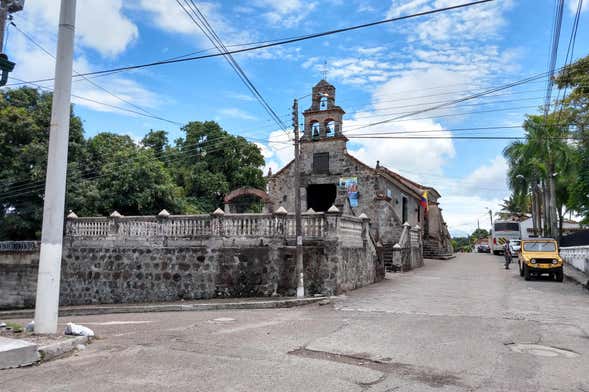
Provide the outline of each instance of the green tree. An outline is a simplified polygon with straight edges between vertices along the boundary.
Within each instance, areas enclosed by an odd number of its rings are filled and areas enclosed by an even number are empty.
[[[66,199],[66,210],[72,210],[82,216],[106,215],[117,209],[122,215],[138,215],[155,214],[164,208],[174,213],[210,212],[221,205],[225,194],[236,187],[249,186],[264,189],[265,181],[261,170],[264,160],[259,148],[241,137],[230,135],[214,122],[192,122],[183,127],[185,137],[177,139],[172,147],[164,130],[150,131],[138,145],[131,137],[108,132],[100,133],[86,140],[83,134],[82,121],[72,111],[70,129]],[[0,240],[36,239],[40,237],[52,95],[28,88],[0,92]],[[255,210],[258,206],[257,200],[244,200],[248,204],[243,210]]]
[[[576,173],[569,183],[567,195],[560,196],[568,196],[567,203],[571,209],[584,215],[585,221],[589,223],[589,55],[578,60],[574,63],[564,68],[555,79],[556,85],[565,91],[570,91],[562,101],[563,110],[559,112],[559,117],[563,123],[569,124],[575,135],[580,139],[577,145],[576,166]]]
[[[486,229],[482,229],[478,228],[471,234],[470,238],[474,241],[475,241],[482,238],[487,238],[489,237],[489,233]]]
[[[52,96],[48,93],[42,93],[32,88],[19,88],[21,89],[3,91],[0,95],[0,239],[11,240],[32,239],[39,238],[42,218],[43,193],[46,167]],[[68,166],[68,200],[71,201],[71,191],[81,185],[80,180],[86,159],[82,122],[72,111],[70,120]]]
[[[264,189],[265,181],[261,168],[264,163],[264,159],[258,147],[242,137],[230,135],[215,122],[191,122],[182,128],[185,133],[185,138],[178,139],[168,153],[170,158],[169,165],[177,183],[184,189],[191,211],[210,212],[221,206],[224,195],[230,191],[240,187],[247,186]]]
[[[167,132],[162,130],[156,131],[150,130],[146,136],[142,139],[141,144],[146,147],[152,149],[159,159],[164,159],[164,152],[169,148],[168,141]]]
[[[573,157],[573,147],[567,143],[565,138],[568,134],[568,129],[559,122],[557,113],[552,113],[546,116],[529,115],[523,124],[527,138],[525,142],[518,141],[511,144],[503,152],[510,166],[508,174],[510,186],[514,192],[514,197],[524,201],[531,187],[532,191],[532,204],[536,219],[540,216],[539,211],[543,211],[544,235],[555,237],[559,235],[557,225],[558,218],[557,205],[557,185],[563,182],[557,182],[556,177],[560,175],[564,179],[563,173],[569,172],[574,164]],[[541,192],[537,193],[539,187]]]
[[[102,215],[107,215],[116,210],[124,215],[151,215],[156,214],[163,209],[167,209],[172,213],[182,213],[184,209],[182,191],[175,183],[163,163],[158,160],[150,150],[135,146],[125,148],[115,152],[111,159],[100,169],[100,176],[96,182],[96,193],[97,197],[94,201],[96,205],[95,210]]]

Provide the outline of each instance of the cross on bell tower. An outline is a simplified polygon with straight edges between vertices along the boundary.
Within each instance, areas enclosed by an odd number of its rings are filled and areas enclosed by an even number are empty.
[[[323,77],[322,78],[323,80],[327,80],[328,69],[327,65],[327,61],[324,61],[322,73]]]
[[[344,137],[342,131],[342,118],[345,113],[343,109],[335,104],[335,87],[327,82],[324,78],[312,88],[312,102],[311,107],[303,112],[305,122],[302,140],[307,141],[312,141],[333,138],[340,138]]]

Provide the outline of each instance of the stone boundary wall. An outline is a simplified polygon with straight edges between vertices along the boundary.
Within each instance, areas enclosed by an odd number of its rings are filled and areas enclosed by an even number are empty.
[[[290,229],[290,216],[277,216],[269,214],[239,214],[239,216],[201,218],[197,219],[180,217],[161,218],[153,217],[68,218],[62,260],[60,305],[128,303],[233,297],[269,296],[274,295],[292,296],[296,293],[294,226]],[[306,294],[337,294],[373,283],[384,277],[384,271],[369,232],[369,220],[333,213],[305,218],[304,255]],[[5,289],[0,298],[0,308],[25,308],[34,306],[34,301],[38,264],[38,252],[31,252],[19,263],[16,254],[0,253],[0,287]],[[199,225],[217,230],[217,234],[206,235],[194,229],[195,225],[185,223],[191,220]]]
[[[35,247],[26,247],[22,250],[10,249],[6,246],[0,253],[0,310],[19,308],[28,308],[33,307],[35,301],[38,265],[39,259],[39,250]]]

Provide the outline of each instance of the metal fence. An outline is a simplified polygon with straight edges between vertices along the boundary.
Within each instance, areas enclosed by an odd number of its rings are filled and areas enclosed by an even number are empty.
[[[0,252],[8,253],[11,252],[18,252],[37,251],[40,246],[40,241],[0,241]]]

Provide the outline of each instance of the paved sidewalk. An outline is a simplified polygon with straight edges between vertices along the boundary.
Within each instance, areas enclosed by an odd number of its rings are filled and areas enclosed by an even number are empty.
[[[305,305],[317,302],[326,299],[326,297],[321,296],[301,299],[290,297],[242,298],[220,299],[185,301],[158,303],[120,304],[94,305],[88,305],[60,307],[59,316],[74,316],[127,313],[167,312],[192,311],[228,310],[237,309],[260,309],[287,308]],[[15,319],[25,319],[34,317],[34,309],[16,310],[0,311],[0,320]]]

